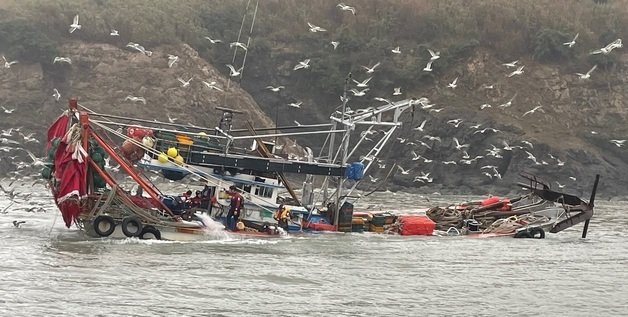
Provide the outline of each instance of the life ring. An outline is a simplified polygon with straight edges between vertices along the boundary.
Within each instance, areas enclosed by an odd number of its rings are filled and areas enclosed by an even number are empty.
[[[534,227],[534,228],[529,229],[529,233],[531,237],[531,238],[540,239],[544,239],[545,237],[545,232],[542,228],[538,227]]]
[[[148,225],[143,227],[141,232],[139,236],[140,239],[147,240],[153,239],[156,240],[161,240],[161,235],[160,231],[153,226],[152,225]]]
[[[533,238],[532,234],[527,230],[522,230],[518,232],[514,235],[514,238]]]
[[[134,216],[130,216],[125,218],[124,218],[121,224],[121,228],[125,236],[130,237],[138,237],[141,235],[143,227],[142,223],[139,218],[138,218]]]
[[[116,224],[112,216],[104,215],[99,215],[94,219],[93,224],[93,228],[97,235],[101,237],[105,237],[109,236],[114,232]]]

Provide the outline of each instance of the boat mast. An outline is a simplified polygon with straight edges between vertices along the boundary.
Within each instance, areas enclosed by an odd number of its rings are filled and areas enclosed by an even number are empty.
[[[338,227],[339,213],[341,204],[342,196],[342,190],[344,186],[345,179],[344,175],[338,177],[338,186],[336,192],[336,198],[334,216],[334,226]],[[345,166],[347,162],[347,155],[349,143],[349,138],[352,128],[351,126],[345,126],[345,131],[343,135],[340,151],[341,151],[341,166]],[[346,112],[346,105],[348,101],[347,92],[348,84],[352,77],[352,73],[349,73],[345,80],[343,91],[342,106],[342,120],[344,123]],[[330,143],[330,149],[332,149],[333,145],[333,134]],[[330,157],[332,155],[330,151]]]

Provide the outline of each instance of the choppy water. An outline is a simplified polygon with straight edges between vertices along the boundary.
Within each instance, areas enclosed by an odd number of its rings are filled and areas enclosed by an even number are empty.
[[[257,239],[224,239],[185,243],[156,241],[87,239],[74,229],[66,229],[46,193],[40,190],[26,205],[13,205],[6,214],[0,214],[0,316],[328,316],[420,316],[424,315],[521,316],[593,316],[628,315],[628,220],[623,203],[598,202],[587,240],[580,239],[581,225],[543,240],[499,238],[487,239],[472,239],[460,237],[404,237],[370,234],[330,235]],[[394,202],[408,207],[421,198],[396,194],[370,199],[377,203]],[[18,209],[44,203],[47,213],[34,213]],[[14,228],[12,220],[26,220],[22,228]],[[9,204],[5,197],[0,197],[0,211]],[[432,196],[432,204],[446,199]]]

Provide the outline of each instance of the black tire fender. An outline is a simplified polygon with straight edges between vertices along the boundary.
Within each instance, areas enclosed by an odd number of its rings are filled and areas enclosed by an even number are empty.
[[[101,237],[108,237],[114,232],[116,225],[114,220],[113,217],[106,215],[99,215],[93,220],[92,225],[93,223],[93,228],[97,235]],[[99,227],[103,224],[108,224],[109,226],[107,229]]]
[[[153,226],[151,225],[146,225],[148,226],[144,226],[139,237],[141,239],[145,240],[149,239],[147,236],[147,235],[152,234],[156,240],[161,240],[161,235],[160,231]]]
[[[141,235],[143,227],[141,220],[138,217],[134,216],[131,216],[124,218],[121,224],[121,228],[125,236],[130,237],[138,237]],[[130,229],[130,226],[134,226],[132,227]]]
[[[518,232],[514,235],[514,238],[531,238],[533,237],[530,232],[526,229],[527,230],[522,230]]]
[[[545,237],[545,232],[542,228],[538,227],[533,228],[529,229],[529,232],[531,236],[531,238],[540,239],[544,239]]]

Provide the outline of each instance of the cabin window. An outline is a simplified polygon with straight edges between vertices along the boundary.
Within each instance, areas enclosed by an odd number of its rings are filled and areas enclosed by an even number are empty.
[[[263,197],[270,198],[272,197],[273,189],[269,187],[259,186],[257,186],[255,191],[255,195]]]
[[[251,191],[251,185],[249,184],[239,183],[235,183],[235,186],[240,189],[241,189],[241,191],[250,193]]]

